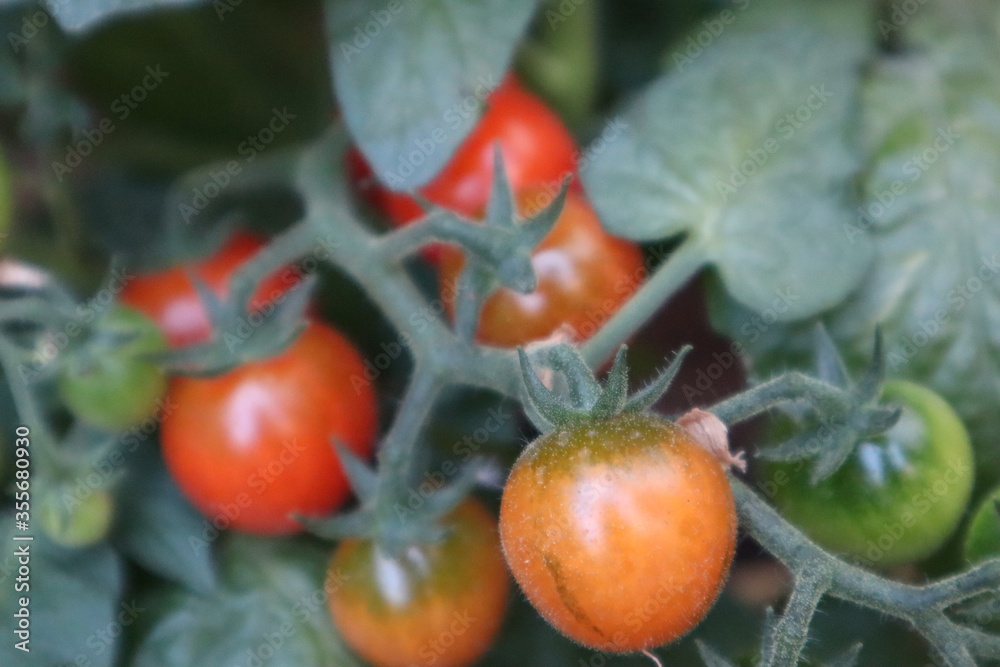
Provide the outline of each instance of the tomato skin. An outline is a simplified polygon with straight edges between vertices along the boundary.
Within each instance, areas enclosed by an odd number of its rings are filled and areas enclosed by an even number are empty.
[[[494,147],[499,141],[510,185],[515,192],[527,187],[544,185],[554,192],[566,176],[573,176],[576,185],[576,163],[578,149],[572,136],[560,119],[542,100],[529,91],[511,74],[487,97],[487,108],[478,123],[439,174],[417,192],[429,201],[467,217],[477,216],[486,206],[492,186]],[[363,198],[386,215],[398,227],[424,215],[419,205],[408,193],[391,191],[376,180],[370,167],[355,147],[347,155],[348,174]]]
[[[342,335],[330,327],[312,321],[288,349],[273,358],[248,363],[215,378],[172,378],[162,428],[162,446],[166,463],[176,481],[193,504],[209,517],[246,532],[261,534],[282,534],[300,531],[302,527],[288,516],[292,513],[313,516],[327,515],[349,497],[349,486],[331,441],[336,438],[362,458],[371,455],[377,425],[374,393],[369,384],[356,381],[366,376],[361,356]]]
[[[188,275],[190,271],[207,284],[217,296],[224,297],[228,292],[229,282],[234,272],[267,245],[265,241],[256,235],[242,231],[233,234],[215,254],[201,261],[172,267],[159,271],[137,276],[126,283],[121,295],[122,302],[139,310],[158,323],[172,348],[209,341],[211,336],[212,324]],[[257,309],[271,302],[298,284],[300,278],[289,269],[272,274],[263,281],[251,300],[251,307]]]
[[[63,490],[57,495],[43,496],[40,503],[40,523],[47,536],[55,543],[68,548],[82,548],[99,543],[108,535],[113,521],[114,511],[114,502],[111,496],[106,490],[98,489],[81,498],[73,497],[72,492]],[[73,501],[67,503],[66,496],[72,497]]]
[[[698,444],[680,427],[652,414],[626,414],[604,421],[556,429],[531,443],[515,464],[504,488],[500,516],[500,534],[507,563],[531,603],[555,628],[574,641],[597,650],[618,653],[635,652],[670,642],[690,631],[710,609],[725,582],[734,555],[737,523],[731,486],[720,463]]]
[[[336,549],[329,567],[326,587],[330,594],[328,601],[334,623],[352,649],[374,667],[409,667],[416,664],[443,667],[462,667],[473,664],[491,645],[500,628],[509,594],[510,582],[501,551],[494,518],[478,501],[467,499],[445,518],[444,525],[450,531],[441,543],[411,547],[401,556],[394,558],[385,554],[370,540],[352,539],[343,541]]]
[[[768,465],[761,486],[773,499],[780,512],[823,547],[871,566],[881,568],[920,560],[932,554],[954,532],[969,500],[973,482],[973,454],[966,429],[951,406],[931,390],[910,382],[892,379],[884,384],[883,401],[900,405],[904,411],[899,423],[883,435],[860,445],[840,470],[814,487],[809,482],[807,468],[803,462]]]
[[[58,383],[61,396],[72,412],[88,423],[111,431],[122,430],[135,425],[154,415],[167,388],[167,380],[165,372],[145,356],[166,350],[166,341],[156,325],[141,313],[125,306],[116,305],[102,318],[99,331],[113,335],[133,335],[132,339],[110,349],[87,351],[83,354],[71,354],[61,370]]]
[[[582,195],[570,191],[563,210],[552,230],[532,253],[532,263],[537,279],[537,288],[533,293],[523,294],[503,287],[488,298],[481,312],[477,338],[480,343],[501,347],[514,347],[547,337],[563,325],[570,327],[573,341],[580,342],[594,334],[640,286],[646,274],[642,252],[635,244],[612,236],[602,228],[595,211]],[[453,318],[455,286],[464,263],[464,255],[453,246],[442,250],[440,278],[442,298]],[[544,191],[530,189],[522,192],[517,201],[522,215],[538,211],[549,198]]]
[[[1000,557],[1000,516],[994,504],[1000,500],[1000,485],[991,491],[979,504],[970,521],[964,543],[964,557],[971,562],[977,562],[993,558]]]

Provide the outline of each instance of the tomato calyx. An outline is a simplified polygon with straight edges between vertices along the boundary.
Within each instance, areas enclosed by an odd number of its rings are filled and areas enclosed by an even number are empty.
[[[307,276],[288,291],[280,301],[275,302],[270,312],[257,312],[251,306],[252,298],[259,285],[259,278],[242,269],[233,276],[229,296],[223,300],[198,276],[191,272],[189,277],[212,324],[212,335],[209,341],[169,350],[160,355],[160,363],[173,374],[200,377],[214,376],[231,370],[249,362],[272,357],[284,351],[303,331],[307,322],[306,315],[317,280],[316,276]]]
[[[471,341],[478,325],[480,310],[487,297],[497,288],[506,287],[521,293],[530,293],[536,289],[537,281],[531,261],[532,252],[553,228],[562,211],[569,188],[569,181],[564,181],[549,203],[528,217],[522,218],[517,209],[515,197],[499,147],[494,150],[494,176],[484,219],[470,220],[452,211],[424,202],[431,212],[423,219],[389,234],[385,242],[393,248],[398,247],[397,255],[404,256],[416,250],[426,243],[442,241],[462,247],[467,260],[458,278],[456,287],[455,324],[459,337]]]
[[[475,460],[465,466],[451,483],[429,494],[421,496],[421,505],[416,508],[398,502],[387,508],[385,503],[380,503],[379,475],[375,469],[340,442],[333,442],[349,484],[358,500],[358,506],[354,509],[324,518],[294,516],[310,533],[325,540],[337,541],[356,538],[373,540],[381,550],[392,557],[398,557],[410,547],[416,545],[438,543],[446,538],[445,520],[469,495],[477,481],[478,467]],[[397,498],[405,497],[405,493],[391,495]]]
[[[810,483],[815,486],[835,473],[848,459],[859,444],[870,438],[880,435],[896,424],[902,413],[901,407],[882,405],[880,400],[885,379],[885,357],[880,330],[876,332],[872,355],[867,369],[856,382],[850,378],[843,359],[824,327],[820,323],[815,330],[816,368],[820,391],[814,391],[815,399],[807,401],[807,406],[795,402],[781,408],[801,425],[799,433],[788,441],[762,450],[756,454],[760,458],[772,461],[788,461],[811,460]]]
[[[628,396],[628,370],[626,360],[627,346],[621,345],[603,384],[599,382],[575,346],[564,343],[537,349],[531,355],[543,366],[542,374],[549,376],[547,367],[565,379],[567,394],[565,398],[546,386],[533,366],[532,360],[522,346],[518,348],[521,371],[529,417],[543,433],[560,427],[600,420],[606,420],[621,414],[642,412],[654,404],[668,389],[691,347],[684,346],[665,369],[645,387],[632,395]]]

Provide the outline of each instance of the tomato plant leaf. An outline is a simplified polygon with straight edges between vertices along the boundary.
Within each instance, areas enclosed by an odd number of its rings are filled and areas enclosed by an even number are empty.
[[[884,329],[888,373],[925,382],[948,399],[962,415],[981,451],[994,464],[998,461],[996,407],[1000,399],[1000,194],[993,185],[1000,180],[1000,25],[1000,12],[993,3],[964,2],[962,11],[941,7],[916,16],[910,33],[919,51],[881,61],[866,86],[867,142],[872,151],[865,187],[869,203],[859,209],[849,231],[873,237],[878,252],[875,268],[855,297],[830,318],[833,336],[858,348],[860,340],[880,321]]]
[[[50,2],[45,5],[62,27],[69,32],[83,32],[120,15],[168,7],[177,7],[199,3],[205,0],[73,0],[69,2]],[[227,8],[232,9],[229,2],[224,2]]]
[[[66,664],[86,664],[96,667],[112,667],[115,663],[122,631],[127,619],[131,622],[141,610],[129,601],[120,602],[123,585],[122,562],[111,547],[104,545],[83,549],[65,549],[55,545],[37,533],[31,542],[12,542],[13,516],[6,515],[1,518],[6,529],[0,532],[5,544],[14,546],[5,549],[0,564],[0,611],[5,619],[5,627],[14,627],[14,615],[20,607],[19,598],[26,595],[29,599],[30,625],[30,654],[15,648],[15,637],[10,631],[0,647],[0,664],[43,666]],[[22,546],[28,547],[30,573],[26,581],[30,590],[14,591],[19,564],[15,551]]]
[[[150,571],[199,592],[206,592],[215,586],[215,574],[211,551],[205,540],[206,530],[213,536],[217,533],[208,520],[195,510],[180,492],[154,448],[140,442],[131,457],[128,471],[116,492],[117,505],[124,509],[118,514],[112,539],[122,553]]]
[[[137,667],[172,665],[213,665],[246,664],[259,659],[271,667],[300,667],[304,665],[332,665],[352,667],[357,665],[337,638],[327,610],[324,580],[329,548],[307,540],[272,540],[233,534],[226,537],[219,547],[220,584],[210,595],[198,595],[180,588],[157,591],[157,616],[140,638],[131,663]]]
[[[849,136],[857,114],[858,68],[868,54],[866,13],[858,3],[788,3],[782,1],[757,3],[744,12],[728,11],[729,25],[700,55],[674,60],[675,67],[649,86],[624,112],[620,137],[591,147],[591,160],[581,174],[608,230],[628,238],[648,241],[686,234],[718,271],[727,291],[740,302],[759,312],[771,311],[784,320],[806,317],[836,305],[857,285],[870,261],[870,247],[861,239],[852,245],[841,227],[850,220],[852,180],[861,159]]]
[[[334,88],[349,130],[380,179],[395,189],[411,190],[427,182],[441,169],[479,118],[485,96],[500,83],[537,4],[531,0],[425,0],[387,3],[376,8],[366,0],[344,0],[327,3],[327,23]]]

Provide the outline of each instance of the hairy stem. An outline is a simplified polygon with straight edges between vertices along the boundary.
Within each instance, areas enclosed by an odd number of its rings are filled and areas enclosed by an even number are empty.
[[[705,251],[693,242],[685,241],[649,278],[619,311],[607,321],[604,326],[580,349],[584,357],[591,365],[599,365],[611,357],[619,346],[633,336],[651,316],[698,272],[705,264]]]

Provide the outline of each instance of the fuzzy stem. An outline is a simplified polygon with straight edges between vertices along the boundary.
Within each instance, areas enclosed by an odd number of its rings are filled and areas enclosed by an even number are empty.
[[[592,365],[598,365],[610,358],[621,344],[631,338],[659,308],[675,294],[704,266],[706,259],[705,251],[692,241],[685,241],[652,275],[617,313],[611,317],[581,349],[584,358]]]

